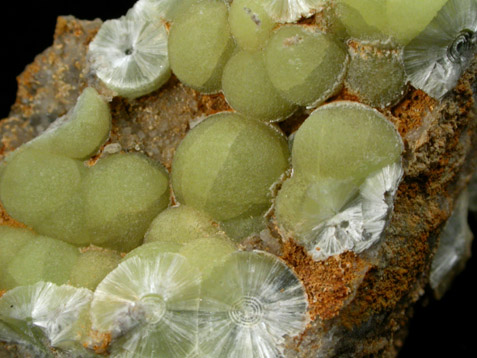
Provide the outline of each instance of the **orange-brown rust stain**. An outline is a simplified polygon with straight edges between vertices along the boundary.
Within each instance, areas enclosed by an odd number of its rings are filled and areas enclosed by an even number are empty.
[[[365,279],[359,288],[351,304],[345,307],[341,315],[342,323],[350,329],[360,325],[374,315],[384,312],[392,311],[405,296],[412,290],[416,283],[419,276],[427,269],[428,259],[430,253],[427,234],[423,234],[416,238],[407,238],[403,237],[399,239],[402,246],[395,245],[391,245],[390,248],[393,253],[389,266],[383,269],[374,268],[369,271]],[[404,243],[402,242],[411,239],[412,242]]]
[[[112,339],[112,337],[110,333],[101,333],[97,331],[91,331],[90,336],[96,344],[94,344],[92,348],[95,352],[97,354],[106,354]],[[91,348],[86,345],[85,343],[85,345],[86,348]]]
[[[207,116],[221,112],[226,111],[232,111],[232,108],[228,104],[225,99],[224,95],[222,93],[210,95],[204,95],[197,92],[196,91],[195,96],[198,103],[198,110]]]
[[[295,271],[297,275],[305,286],[308,297],[310,314],[312,321],[318,317],[324,320],[330,319],[338,315],[345,303],[352,293],[352,287],[358,281],[362,279],[369,266],[366,262],[351,252],[347,252],[339,256],[331,257],[324,261],[314,261],[306,252],[304,248],[296,244],[293,240],[290,240],[284,244],[282,257]]]
[[[27,228],[27,226],[19,222],[14,219],[8,214],[0,202],[0,226],[7,226],[19,228]]]
[[[438,104],[438,102],[420,90],[412,88],[403,99],[395,106],[391,110],[389,114],[397,129],[403,137],[411,130],[420,126],[424,117],[434,110],[434,109]]]
[[[0,290],[0,298],[8,291],[5,290]]]

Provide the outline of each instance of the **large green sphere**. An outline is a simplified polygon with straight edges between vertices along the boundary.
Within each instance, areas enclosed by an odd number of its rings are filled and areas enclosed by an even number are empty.
[[[264,123],[235,114],[226,113],[212,116],[190,131],[178,148],[172,166],[172,182],[174,192],[179,202],[207,212],[216,220],[227,220],[243,215],[260,215],[270,206],[270,187],[288,167],[289,152],[286,141],[282,135]]]
[[[296,133],[293,146],[292,159],[294,170],[309,179],[326,178],[348,179],[353,178],[358,184],[373,172],[396,161],[400,158],[403,147],[401,138],[392,123],[385,118],[382,114],[368,106],[355,102],[341,101],[320,107],[311,114]]]
[[[201,92],[215,92],[220,91],[222,71],[224,66],[234,47],[234,43],[229,29],[227,8],[224,1],[204,0],[194,2],[176,17],[170,30],[168,44],[169,58],[172,71],[183,83]]]

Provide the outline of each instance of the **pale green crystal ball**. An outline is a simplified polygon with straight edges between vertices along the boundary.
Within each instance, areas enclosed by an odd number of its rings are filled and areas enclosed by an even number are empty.
[[[201,1],[191,2],[190,6],[176,16],[169,33],[168,46],[170,63],[173,73],[185,84],[199,91],[208,93],[220,91],[221,86],[221,77],[223,68],[234,48],[234,43],[230,33],[228,22],[228,11],[224,2],[215,0],[205,0]]]
[[[57,209],[67,202],[72,195],[80,188],[82,178],[86,169],[81,162],[60,155],[34,150],[33,146],[29,148],[22,147],[7,158],[7,164],[0,174],[0,200],[8,213],[14,218],[19,221],[33,227],[39,224]]]
[[[268,14],[264,9],[260,0],[234,0],[231,5],[228,18],[232,34],[240,47],[245,50],[252,51],[262,48],[266,43],[270,35],[275,24]]]
[[[77,248],[62,241],[42,236],[37,236],[21,248],[8,266],[7,272],[12,278],[14,286],[20,286],[32,284],[41,281],[52,282],[58,284],[63,284],[68,282],[72,269],[76,263],[80,253]]]
[[[368,106],[355,102],[341,101],[323,106],[314,111],[298,130],[295,136],[292,153],[292,162],[294,170],[311,179],[322,178],[353,179],[360,182],[371,173],[398,160],[401,155],[403,147],[402,140],[393,125],[382,114]]]
[[[83,183],[83,187],[85,198],[85,209],[86,221],[91,234],[92,243],[99,246],[103,246],[123,251],[129,251],[140,244],[149,225],[155,216],[167,207],[170,195],[169,191],[168,176],[164,168],[141,154],[116,154],[99,161],[95,166],[90,169]]]
[[[13,279],[8,273],[7,269],[9,264],[21,249],[35,238],[36,235],[30,230],[10,227],[6,226],[0,226],[0,290],[5,289],[9,289],[15,286]]]
[[[222,80],[223,91],[226,99],[232,108],[244,115],[266,121],[274,121],[283,120],[293,113],[296,107],[281,95],[273,85],[267,73],[264,62],[262,52],[256,52],[252,53],[245,51],[240,51],[230,59],[225,67]]]
[[[117,267],[122,257],[115,251],[97,248],[90,248],[81,254],[73,267],[70,274],[70,284],[77,287],[82,287],[94,290],[107,274]]]
[[[168,208],[160,213],[151,224],[145,236],[144,243],[157,242],[168,242],[182,244],[201,238],[219,234],[218,224],[213,225],[213,220],[206,214],[186,205],[179,205],[181,206]]]
[[[379,108],[383,108],[394,104],[400,100],[405,94],[407,80],[402,59],[401,52],[397,50],[387,48],[383,44],[373,45],[357,43],[355,48],[350,47],[351,58],[345,82],[347,88],[353,93],[358,96],[363,103]]]
[[[392,37],[404,46],[421,32],[431,21],[446,2],[448,0],[365,0],[337,0],[337,11],[338,17],[346,28],[349,36],[362,39],[381,39]]]
[[[288,149],[286,141],[282,135],[264,123],[235,114],[221,113],[210,117],[189,132],[177,149],[172,167],[172,183],[174,192],[179,202],[204,211],[217,220],[227,220],[243,215],[260,215],[269,207],[271,198],[270,187],[288,167]]]
[[[78,99],[74,108],[64,117],[57,120],[53,125],[54,127],[49,129],[35,140],[30,143],[36,149],[48,151],[52,153],[75,159],[85,160],[97,153],[98,149],[108,138],[111,127],[111,116],[108,105],[93,88],[86,88]]]
[[[294,103],[304,106],[312,106],[322,102],[335,93],[341,88],[343,81],[347,59],[346,51],[329,35],[297,25],[287,25],[279,28],[272,36],[265,50],[265,64],[270,80],[285,98]]]

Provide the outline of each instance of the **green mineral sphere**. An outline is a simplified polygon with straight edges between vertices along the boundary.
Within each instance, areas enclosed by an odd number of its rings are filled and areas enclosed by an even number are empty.
[[[223,1],[213,0],[194,1],[184,11],[177,15],[169,32],[168,47],[170,63],[173,72],[182,82],[199,91],[208,93],[220,91],[223,67],[234,49],[234,43],[229,30],[227,7]]]
[[[333,178],[342,179],[351,178],[359,182],[363,180],[371,173],[387,165],[391,164],[400,158],[403,148],[402,140],[393,125],[380,113],[368,106],[355,102],[341,101],[323,106],[314,111],[297,131],[295,136],[292,153],[293,169],[310,180],[318,178]]]
[[[151,224],[145,236],[144,243],[157,242],[167,242],[183,244],[201,238],[216,235],[219,231],[218,226],[213,224],[213,220],[206,214],[191,207],[184,205],[179,205],[181,206],[168,208],[160,213]]]
[[[229,11],[229,22],[232,34],[240,47],[245,50],[253,51],[262,48],[266,43],[270,35],[275,24],[268,14],[263,8],[259,0],[234,0]]]
[[[229,61],[225,67],[222,80],[222,85],[224,94],[227,101],[235,110],[247,116],[266,121],[275,121],[285,119],[294,112],[295,106],[280,95],[270,80],[264,65],[263,56],[261,52],[249,53],[251,52],[242,51],[235,54]]]
[[[86,169],[81,162],[55,154],[35,150],[29,147],[19,149],[7,158],[7,163],[1,173],[0,180],[0,200],[8,213],[15,219],[28,225],[34,227],[40,223],[55,210],[65,204],[73,194],[79,190],[83,174]]]
[[[315,106],[334,94],[341,88],[344,76],[347,59],[346,51],[329,35],[297,25],[290,25],[279,28],[272,36],[265,50],[265,65],[271,81],[284,97],[296,104],[304,106]]]
[[[286,141],[282,135],[264,123],[235,114],[221,113],[210,117],[189,132],[178,148],[172,166],[172,179],[173,189],[179,202],[204,211],[217,220],[227,220],[243,215],[261,215],[270,205],[270,187],[288,167],[288,149]]]
[[[75,106],[65,117],[58,119],[58,123],[54,123],[55,126],[30,143],[36,149],[45,150],[60,155],[75,159],[87,159],[98,151],[99,147],[107,140],[111,126],[111,116],[108,105],[93,88],[86,88],[78,99]]]
[[[340,20],[346,28],[350,37],[362,39],[381,39],[392,37],[401,44],[405,45],[421,32],[432,20],[447,1],[448,0],[422,0],[418,1],[410,0],[337,0],[337,14]]]
[[[350,46],[351,59],[347,73],[345,84],[349,90],[360,98],[363,103],[376,107],[383,108],[396,103],[402,98],[405,92],[407,80],[401,56],[401,52],[393,50],[389,50],[380,46],[361,44],[357,44],[356,48]]]
[[[235,245],[226,236],[219,236],[215,237],[211,237],[199,239],[185,244],[179,253],[188,259],[188,263],[199,269],[203,276],[204,277],[208,276],[212,271],[216,265],[220,264],[228,255],[236,251]]]
[[[14,285],[11,277],[7,272],[7,268],[9,264],[23,247],[30,242],[35,239],[36,235],[31,231],[26,229],[16,228],[5,226],[0,226],[0,290],[11,289]]]
[[[169,192],[168,175],[163,167],[142,155],[136,154],[116,154],[99,161],[88,173],[83,183],[85,199],[85,213],[87,224],[90,230],[92,243],[96,245],[115,249],[121,251],[129,251],[140,244],[149,225],[157,214],[166,208],[169,202]]]
[[[75,265],[80,254],[78,248],[58,240],[42,236],[38,236],[30,241],[21,249],[10,263],[8,267],[7,271],[14,281],[14,286],[20,286],[32,284],[41,281],[46,281],[58,284],[65,284],[69,279],[71,270]]]
[[[88,248],[85,252],[81,253],[75,264],[72,268],[70,276],[70,284],[77,287],[82,287],[94,290],[96,287],[108,273],[115,269],[122,257],[115,251],[97,248]]]

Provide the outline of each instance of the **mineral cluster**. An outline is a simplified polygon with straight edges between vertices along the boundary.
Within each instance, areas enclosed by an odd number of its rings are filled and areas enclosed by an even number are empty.
[[[466,192],[454,203],[473,173],[477,134],[475,117],[477,0],[373,1],[343,0],[138,0],[125,16],[102,23],[60,19],[54,43],[70,49],[81,43],[69,57],[52,47],[47,52],[73,73],[81,68],[74,78],[54,77],[69,84],[72,94],[38,87],[34,96],[15,103],[10,119],[0,122],[0,341],[13,355],[38,357],[219,358],[395,357],[408,319],[407,310],[418,298],[428,281],[439,297],[467,257],[472,237],[464,221],[469,203]],[[39,83],[20,76],[20,96]],[[48,110],[37,106],[39,99],[53,101]],[[53,65],[29,76],[55,72]]]

